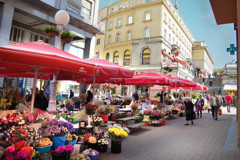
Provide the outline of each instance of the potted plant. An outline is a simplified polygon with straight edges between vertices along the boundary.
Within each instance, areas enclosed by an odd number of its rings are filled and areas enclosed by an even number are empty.
[[[106,105],[102,105],[100,106],[99,106],[97,110],[98,114],[100,114],[100,116],[103,120],[106,124],[108,122],[108,118],[110,113],[114,111],[111,109],[112,108]]]
[[[138,106],[134,104],[131,106],[132,112],[133,110],[133,114],[135,117],[138,107]]]
[[[61,38],[64,44],[65,43],[70,43],[71,42],[73,38],[72,34],[68,31],[69,32],[62,32],[61,34]]]
[[[71,100],[67,100],[65,103],[67,110],[73,110],[74,108],[74,106]]]
[[[40,154],[50,152],[53,142],[48,138],[42,138],[38,141],[35,141],[33,144],[35,150],[38,151],[39,151]]]
[[[102,118],[97,116],[93,116],[91,125],[96,126],[101,126],[104,122]]]
[[[88,149],[84,151],[83,150],[83,154],[87,156],[92,160],[97,160],[97,158],[99,154],[99,152],[94,149],[88,148],[90,149]]]
[[[97,143],[98,149],[98,151],[101,153],[107,152],[107,147],[109,143],[107,139],[100,139],[100,141],[99,139]]]
[[[43,30],[46,34],[47,32],[47,36],[51,38],[53,38],[59,35],[60,31],[53,25],[47,25],[49,26],[45,26]]]
[[[34,149],[28,145],[29,144],[25,141],[22,141],[18,142],[11,146],[7,147],[4,153],[3,154],[3,159],[5,158],[6,160],[17,159],[22,159],[26,160],[28,159],[32,159],[32,158],[34,155]]]
[[[73,132],[74,128],[73,130],[73,125],[71,123],[62,121],[58,121],[57,119],[53,119],[50,123],[48,130],[49,133],[53,136],[52,138],[53,144],[53,148],[56,149],[60,146],[61,146],[65,145],[66,135],[69,132]]]
[[[91,119],[93,115],[94,115],[96,110],[97,110],[98,106],[90,104],[87,104],[85,105],[86,109],[86,113],[88,116],[88,124],[87,128],[91,128],[92,127],[91,124],[92,119]]]
[[[73,153],[74,149],[75,148],[71,145],[68,145],[64,146],[59,146],[56,150],[55,148],[55,153],[53,154],[54,158],[54,159],[59,160],[66,160],[70,159],[70,154]]]
[[[144,119],[145,119],[149,120],[151,115],[152,115],[152,112],[154,111],[147,109],[145,110],[144,111]]]
[[[116,127],[111,127],[113,128],[109,128],[108,131],[108,136],[110,137],[111,141],[111,153],[121,153],[121,146],[122,140],[126,138],[127,136],[128,138],[128,134],[123,128],[119,127],[118,128]]]
[[[74,134],[72,134],[68,133],[66,137],[66,143],[64,144],[68,145],[68,144],[72,145],[76,144],[78,137]]]

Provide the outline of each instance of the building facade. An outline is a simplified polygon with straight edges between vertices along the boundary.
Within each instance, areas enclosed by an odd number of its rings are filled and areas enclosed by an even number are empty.
[[[214,62],[209,51],[205,42],[203,41],[201,42],[195,42],[193,46],[193,54],[192,58],[194,66],[195,72],[197,72],[199,71],[203,73],[212,74],[213,72],[213,68]]]
[[[192,53],[193,37],[181,18],[178,12],[177,7],[172,4],[170,0],[121,0],[111,5],[106,7],[99,11],[99,19],[106,24],[105,35],[97,35],[96,39],[95,56],[129,68],[133,70],[137,73],[143,72],[149,70],[160,73],[168,73],[163,69],[166,65],[164,60],[168,59],[172,60],[170,67],[174,70],[168,74],[191,80],[193,79],[193,68],[191,63]]]
[[[33,0],[0,0],[0,11],[1,15],[0,24],[0,46],[5,46],[5,45],[35,41],[42,40],[53,45],[57,47],[57,38],[48,38],[44,32],[43,33],[43,28],[48,25],[55,25],[55,13],[59,10],[66,10],[70,16],[70,20],[68,25],[64,26],[64,30],[67,30],[71,32],[73,36],[73,41],[68,44],[61,45],[61,49],[76,55],[82,58],[88,58],[94,54],[95,38],[95,34],[103,34],[105,30],[105,24],[99,21],[98,20],[98,14],[99,0]],[[0,88],[3,88],[3,80],[0,80]],[[17,81],[16,84],[11,86],[15,86],[19,83]]]

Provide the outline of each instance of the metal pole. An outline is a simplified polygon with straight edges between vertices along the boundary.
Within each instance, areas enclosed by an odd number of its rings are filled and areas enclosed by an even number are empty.
[[[35,69],[34,78],[33,85],[33,89],[31,101],[31,111],[33,111],[35,99],[36,89],[37,76],[38,72],[38,68],[36,67],[37,68],[33,68]]]
[[[81,95],[81,78],[79,81],[79,99]]]
[[[95,76],[93,76],[93,105],[94,103],[95,91]]]

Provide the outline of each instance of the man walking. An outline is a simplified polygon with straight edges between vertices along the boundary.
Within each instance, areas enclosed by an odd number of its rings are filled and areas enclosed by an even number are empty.
[[[209,101],[212,111],[212,115],[213,119],[217,120],[218,118],[218,110],[220,106],[221,105],[219,100],[217,96],[214,91],[213,92],[212,96],[211,96]]]
[[[231,104],[233,104],[233,101],[232,97],[228,91],[227,96],[225,96],[225,99],[227,103],[227,111],[230,112]]]
[[[134,99],[136,103],[139,99],[139,96],[137,91],[135,91],[132,96]]]

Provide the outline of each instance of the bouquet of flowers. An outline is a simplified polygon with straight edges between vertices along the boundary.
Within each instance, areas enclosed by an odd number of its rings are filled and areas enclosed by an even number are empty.
[[[71,100],[67,100],[65,103],[66,108],[73,107],[74,106]]]
[[[87,115],[91,115],[95,114],[96,109],[97,111],[98,106],[90,104],[87,104],[85,105],[86,109],[86,113]]]
[[[70,159],[70,154],[73,153],[74,149],[75,148],[71,145],[67,145],[65,146],[60,146],[56,149],[55,150],[55,155],[59,158],[57,159],[67,160],[65,159]]]
[[[68,122],[60,121],[56,120],[58,119],[53,119],[50,123],[48,130],[51,135],[54,136],[61,136],[65,135],[69,132],[73,132],[74,129],[72,124]]]
[[[89,156],[93,156],[91,157],[98,156],[99,152],[93,149],[89,148],[90,149],[87,149],[84,151],[83,152],[84,155]]]
[[[162,118],[164,114],[159,110],[155,110],[151,116],[150,117],[151,119],[155,119],[158,120]]]
[[[104,122],[102,118],[100,117],[94,116],[92,119],[92,125],[95,126],[101,126]]]
[[[144,110],[144,115],[151,115],[153,111],[148,109],[146,110]]]
[[[0,109],[6,110],[11,109],[15,109],[18,104],[20,103],[24,103],[24,99],[21,95],[20,92],[12,90],[8,91],[10,92],[5,92],[1,98],[0,96]]]
[[[72,159],[77,160],[89,160],[91,159],[87,156],[83,154],[79,154],[74,158]]]
[[[35,141],[33,144],[34,147],[43,147],[48,146],[53,144],[53,142],[48,138],[42,138],[38,141]]]
[[[13,126],[18,125],[19,119],[20,118],[18,118],[16,113],[11,114],[13,115],[8,114],[7,116],[5,115],[2,116],[2,118],[0,118],[0,131],[3,130],[3,131]]]
[[[182,100],[178,99],[174,101],[176,102],[174,103],[181,104],[184,102]]]
[[[68,133],[66,137],[66,141],[73,141],[77,139],[78,137],[74,134],[72,134]]]
[[[11,144],[14,144],[21,141],[25,141],[29,143],[33,140],[34,141],[36,141],[40,139],[39,133],[38,133],[36,129],[30,126],[26,125],[22,126],[13,126],[9,129],[6,131],[5,132],[6,137],[6,141]]]
[[[96,144],[97,142],[97,141],[96,137],[92,136],[90,136],[88,140],[88,143],[92,144]]]
[[[154,120],[150,123],[154,126],[160,126],[161,122],[160,120]]]
[[[108,140],[106,139],[101,139],[97,141],[98,145],[101,146],[108,145]]]
[[[24,160],[28,160],[32,159],[32,158],[34,155],[34,151],[32,147],[29,147],[29,146],[26,141],[22,141],[15,143],[13,146],[7,147],[3,155],[4,155],[5,159],[8,160],[19,159]]]
[[[102,105],[98,107],[97,112],[98,113],[102,115],[106,115],[114,111],[112,109],[110,106],[106,105]]]
[[[132,105],[131,108],[133,111],[137,111],[138,107],[137,105]]]
[[[166,98],[165,100],[164,98],[164,103],[167,105],[171,105],[175,102],[174,101],[168,98]]]
[[[122,129],[121,128],[117,128],[113,127],[114,128],[109,128],[108,131],[108,135],[112,140],[117,141],[121,141],[127,137],[128,137],[128,133]]]

